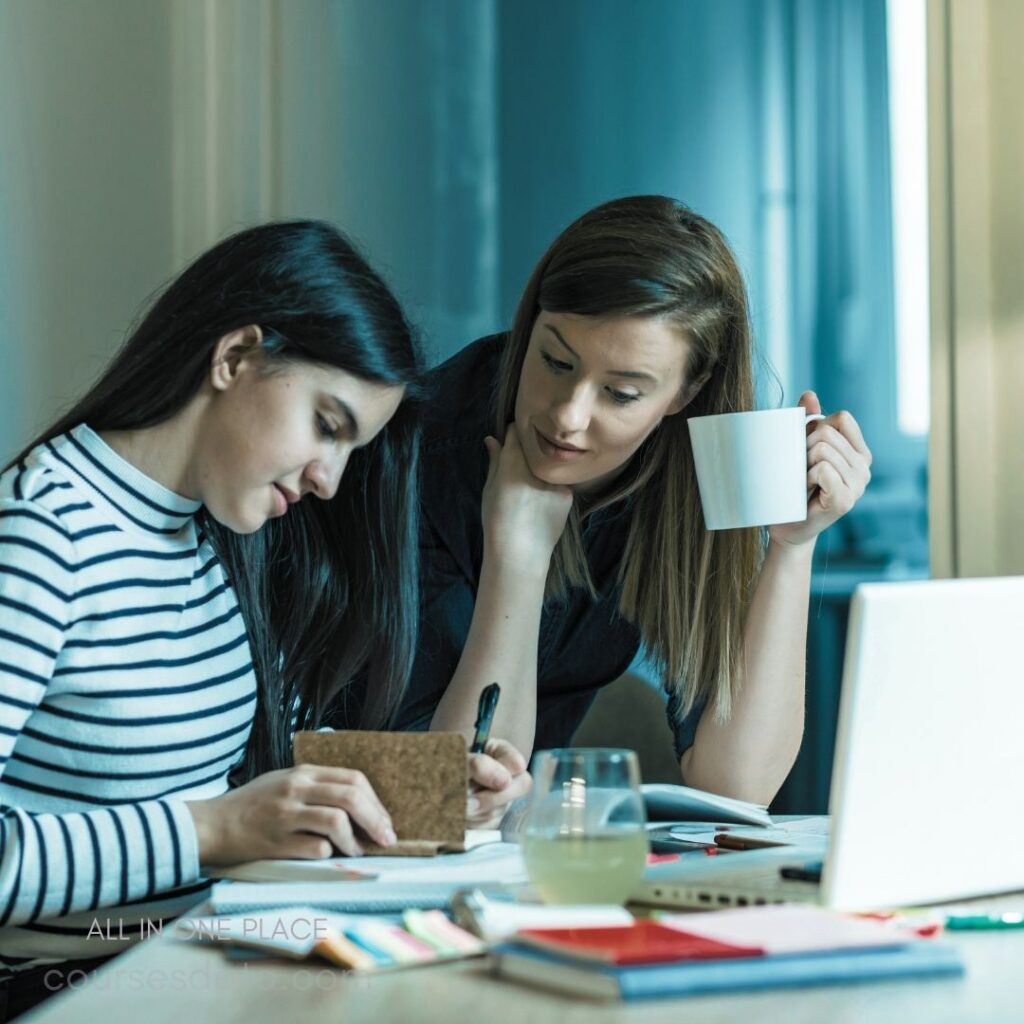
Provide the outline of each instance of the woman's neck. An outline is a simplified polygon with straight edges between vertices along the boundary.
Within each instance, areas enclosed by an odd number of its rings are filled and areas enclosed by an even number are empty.
[[[152,427],[122,430],[103,430],[98,432],[101,439],[122,458],[150,478],[180,496],[192,500],[203,500],[193,479],[192,458],[194,449],[195,429],[192,416],[187,408],[170,419]]]

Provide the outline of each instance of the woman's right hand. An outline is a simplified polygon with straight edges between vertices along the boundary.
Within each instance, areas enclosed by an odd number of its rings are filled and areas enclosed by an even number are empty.
[[[357,825],[375,842],[386,847],[397,841],[390,817],[363,774],[354,770],[306,764],[270,772],[211,800],[187,802],[196,826],[201,865],[224,865],[265,858],[312,859],[330,857],[336,849],[347,855],[359,856],[363,852],[352,827]]]
[[[532,779],[527,769],[527,760],[511,743],[503,739],[489,738],[483,753],[470,753],[468,760],[470,787],[467,803],[467,823],[470,828],[483,829],[496,828],[511,803],[528,793],[532,785]]]
[[[546,576],[552,553],[562,533],[572,505],[571,488],[545,483],[532,474],[526,461],[515,424],[508,425],[503,445],[491,435],[484,439],[490,462],[482,499],[482,518],[486,548],[504,565],[519,570],[533,571]]]

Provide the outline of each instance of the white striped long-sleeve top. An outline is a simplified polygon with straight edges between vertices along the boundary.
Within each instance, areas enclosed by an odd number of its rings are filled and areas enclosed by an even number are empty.
[[[229,771],[244,752],[255,708],[256,687],[247,638],[238,605],[219,561],[194,520],[199,504],[176,495],[122,459],[86,424],[33,450],[27,459],[0,475],[0,978],[44,961],[117,953],[161,918],[175,916],[202,896],[196,834],[185,800],[209,799],[227,791]]]

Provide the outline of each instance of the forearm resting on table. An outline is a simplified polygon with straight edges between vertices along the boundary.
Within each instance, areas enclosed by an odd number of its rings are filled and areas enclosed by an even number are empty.
[[[685,785],[760,804],[770,804],[790,771],[800,748],[804,721],[805,659],[811,565],[814,544],[798,547],[770,544],[747,616],[744,631],[742,674],[734,693],[731,716],[725,724],[716,722],[710,706],[701,717],[693,745],[681,756],[680,767]]]
[[[470,630],[456,671],[433,716],[430,729],[458,731],[472,738],[480,693],[484,686],[496,681],[502,688],[490,735],[507,739],[528,759],[532,751],[536,722],[536,678],[539,630],[545,579],[539,575],[489,565],[485,556]]]

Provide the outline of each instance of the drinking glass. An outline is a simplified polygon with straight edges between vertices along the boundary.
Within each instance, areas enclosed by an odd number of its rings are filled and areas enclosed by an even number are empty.
[[[536,754],[532,797],[523,832],[523,853],[527,874],[546,903],[625,903],[643,873],[648,850],[645,810],[639,786],[640,775],[637,755],[631,750],[608,748],[560,748]]]

